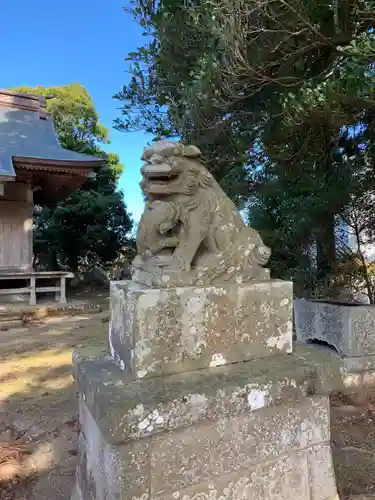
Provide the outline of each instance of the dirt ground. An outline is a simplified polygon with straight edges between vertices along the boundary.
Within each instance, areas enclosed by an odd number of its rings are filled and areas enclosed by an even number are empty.
[[[375,499],[375,391],[364,394],[349,395],[336,395],[331,397],[331,439],[335,470],[339,492],[342,499],[364,500]]]
[[[0,500],[38,500],[46,498],[57,500],[69,500],[74,481],[76,458],[76,445],[78,430],[76,389],[71,373],[71,357],[73,349],[89,345],[105,346],[107,342],[108,322],[108,311],[83,315],[50,318],[29,326],[0,332]],[[339,490],[341,499],[362,500],[375,499],[375,393],[359,397],[336,395],[332,398],[332,446]]]
[[[89,345],[106,345],[108,329],[108,311],[83,315],[50,318],[26,328],[19,328],[0,332],[0,500],[39,500],[45,498],[56,500],[68,500],[73,486],[76,461],[76,442],[78,430],[76,389],[72,375],[72,353],[73,349]],[[13,480],[9,487],[8,478]]]

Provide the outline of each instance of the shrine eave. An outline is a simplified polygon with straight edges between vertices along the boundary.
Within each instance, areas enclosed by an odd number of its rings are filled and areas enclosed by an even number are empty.
[[[96,159],[95,161],[86,160],[82,161],[81,160],[78,166],[77,163],[70,160],[60,160],[40,158],[34,158],[15,156],[11,159],[16,171],[19,169],[24,169],[32,171],[58,173],[58,172],[84,176],[95,177],[93,170],[98,167],[104,167],[106,164],[105,160]]]
[[[50,114],[45,112],[45,99],[41,97],[9,91],[0,90],[0,182],[14,181],[20,170],[38,172],[44,176],[62,174],[81,178],[94,176],[93,171],[106,166],[106,161],[98,156],[88,155],[65,149],[59,143]]]

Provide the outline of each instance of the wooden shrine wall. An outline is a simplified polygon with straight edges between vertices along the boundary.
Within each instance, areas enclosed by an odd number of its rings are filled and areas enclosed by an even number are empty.
[[[0,196],[0,270],[30,270],[32,267],[33,253],[33,207],[31,190],[25,185],[14,183],[5,184],[5,189],[4,196]]]

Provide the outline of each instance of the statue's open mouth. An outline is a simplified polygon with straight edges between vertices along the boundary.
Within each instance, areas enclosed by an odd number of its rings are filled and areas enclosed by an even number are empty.
[[[166,163],[160,164],[146,164],[142,169],[142,173],[147,179],[150,183],[161,184],[168,183],[174,180],[178,177],[178,173],[173,172],[171,166]]]
[[[163,161],[146,162],[143,166],[141,170],[143,177],[146,182],[145,187],[148,193],[156,191],[162,196],[164,190],[168,188],[166,187],[175,181],[178,182],[180,172],[167,162],[163,158]]]
[[[168,175],[147,175],[147,178],[150,183],[152,183],[161,184],[168,183],[176,179],[177,179],[178,175],[176,174],[170,174]]]

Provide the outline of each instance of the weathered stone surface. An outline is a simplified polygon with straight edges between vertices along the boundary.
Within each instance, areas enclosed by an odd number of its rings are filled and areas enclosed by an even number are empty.
[[[133,263],[133,268],[147,273],[135,272],[133,280],[161,288],[185,285],[209,285],[230,282],[246,282],[252,279],[265,279],[269,276],[263,273],[263,266],[268,262],[271,252],[264,244],[258,232],[246,225],[235,206],[200,160],[201,152],[196,146],[185,146],[180,143],[165,141],[158,141],[145,149],[141,159],[146,162],[141,169],[142,177],[141,187],[148,201],[138,228],[137,241],[138,254]]]
[[[344,383],[345,373],[342,358],[332,350],[316,345],[308,345],[301,342],[295,342],[294,345],[293,355],[301,359],[305,362],[311,365],[311,368],[316,370],[315,388],[315,392],[319,394],[329,394],[332,392],[342,390],[344,387]]]
[[[294,316],[298,342],[294,344],[295,355],[314,366],[318,374],[317,380],[319,385],[317,392],[328,393],[332,391],[359,389],[375,385],[375,308],[371,305],[349,305],[331,304],[301,299],[294,299]],[[306,345],[305,343],[312,340],[318,340],[323,341],[335,348],[337,352],[324,346],[312,345]]]
[[[181,372],[231,363],[250,359],[261,358],[280,352],[292,352],[292,283],[280,281],[268,281],[205,287],[180,287],[173,289],[153,289],[131,282],[112,282],[111,287],[111,311],[109,341],[111,354],[122,369],[133,374],[136,378]]]
[[[311,340],[318,340],[326,342],[334,347],[341,354],[347,356],[358,356],[375,354],[375,307],[371,305],[347,305],[327,303],[302,299],[294,299],[294,315],[297,335],[297,339],[303,342]]]
[[[326,396],[306,396],[312,392],[314,374],[302,361],[286,355],[182,374],[133,381],[122,372],[108,356],[95,360],[91,349],[88,354],[74,354],[75,372],[80,394],[80,419],[81,429],[77,481],[82,500],[159,500],[163,499],[220,500],[331,500],[337,498],[330,449],[329,402]]]
[[[315,392],[318,394],[329,394],[332,392],[361,389],[371,387],[375,385],[375,356],[342,357],[335,351],[324,346],[314,345],[308,345],[297,341],[294,345],[294,350],[293,355],[310,365],[312,370],[316,370]]]
[[[304,451],[294,451],[278,460],[259,465],[249,469],[213,478],[209,481],[178,491],[168,494],[164,493],[155,497],[151,497],[152,500],[275,500],[339,500],[336,487],[331,457],[330,446],[317,447]]]
[[[77,482],[83,498],[92,500],[140,498],[148,492],[150,487],[149,466],[149,440],[133,441],[125,445],[113,447],[105,441],[89,410],[84,402],[80,398],[79,411],[80,424],[82,431],[79,437],[79,463],[77,471]]]
[[[85,404],[80,407],[83,432],[96,438],[80,436],[80,462],[77,475],[77,488],[72,499],[83,500],[131,499],[144,500],[169,499],[266,500],[332,500],[337,498],[329,441],[328,399],[324,398],[315,398],[310,401],[306,400],[298,408],[298,402],[284,408],[278,417],[276,409],[261,410],[233,422],[229,421],[208,422],[181,432],[163,433],[150,440],[144,439],[121,446],[111,446],[104,442]],[[276,417],[280,428],[274,429]],[[199,433],[203,438],[197,440]]]
[[[91,349],[88,357],[83,353],[75,352],[73,358],[74,370],[80,393],[107,443],[116,444],[170,430],[174,430],[208,420],[218,420],[222,418],[233,418],[244,412],[256,411],[262,408],[303,398],[312,391],[314,385],[315,369],[292,356],[282,355],[270,358],[241,363],[181,374],[133,381],[122,372],[109,356],[93,360]]]
[[[167,432],[154,436],[151,442],[151,495],[158,497],[170,490],[177,491],[199,483],[244,469],[248,469],[258,464],[271,462],[294,451],[329,443],[329,401],[325,396],[273,407],[250,413],[244,413],[236,417],[203,423],[178,431]]]
[[[337,491],[337,487],[335,478],[335,474],[332,457],[332,452],[330,442],[323,444],[308,448],[307,452],[308,470],[308,476],[307,478],[310,484],[310,495],[309,499],[314,500],[340,500]]]
[[[132,273],[132,280],[137,283],[153,288],[172,288],[184,286],[200,286],[204,284],[198,281],[193,273],[188,273],[174,272],[170,271],[166,275],[162,268],[144,268],[133,268]],[[266,268],[259,267],[257,274],[253,279],[256,281],[270,281],[270,271]],[[161,261],[162,257],[152,257],[153,261]],[[223,282],[221,285],[227,283]]]
[[[343,357],[343,363],[344,367],[347,373],[364,373],[366,372],[375,373],[375,355],[362,355],[364,356],[350,357]]]
[[[77,483],[74,487],[73,491],[70,497],[70,500],[83,500],[82,493]]]

